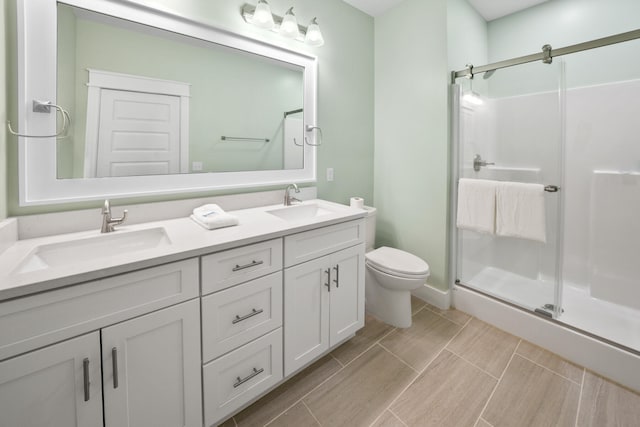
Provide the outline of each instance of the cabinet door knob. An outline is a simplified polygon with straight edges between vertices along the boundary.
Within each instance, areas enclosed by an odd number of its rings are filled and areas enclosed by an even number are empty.
[[[330,293],[331,288],[330,283],[331,285],[331,268],[329,268],[325,270],[325,274],[327,274],[327,281],[325,284],[325,285]]]
[[[90,359],[86,358],[83,361],[83,374],[84,396],[84,401],[86,402],[90,400],[90,387],[89,366],[89,360]]]
[[[335,285],[336,283],[336,288],[339,288],[339,266],[338,264],[333,268],[335,269],[336,277],[334,280]]]
[[[117,348],[113,346],[112,351],[112,358],[113,380],[113,389],[117,389],[119,385],[118,370],[117,352]]]

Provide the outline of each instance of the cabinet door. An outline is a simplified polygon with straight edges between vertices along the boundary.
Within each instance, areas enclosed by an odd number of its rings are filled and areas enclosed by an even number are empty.
[[[0,425],[22,427],[62,426],[69,427],[78,426],[95,427],[102,426],[102,387],[100,373],[100,348],[99,333],[95,332],[57,344],[46,347],[0,363]],[[89,383],[85,390],[85,377]]]
[[[331,256],[331,283],[330,302],[330,337],[329,341],[331,347],[346,339],[364,326],[364,245],[359,245],[337,252]]]
[[[329,273],[330,257],[326,256],[289,268],[285,269],[284,300],[284,343],[285,376],[289,375],[329,349],[329,324],[328,320],[329,312]]]
[[[193,300],[106,328],[102,330],[102,348],[105,420],[105,427],[143,427],[147,426],[162,427],[202,426],[201,391],[200,327],[199,300]]]

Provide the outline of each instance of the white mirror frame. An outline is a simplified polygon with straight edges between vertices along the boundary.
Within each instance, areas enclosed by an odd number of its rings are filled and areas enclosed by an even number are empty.
[[[18,0],[17,26],[18,34],[18,128],[20,133],[30,135],[51,135],[56,133],[55,108],[50,114],[32,112],[32,100],[56,102],[57,68],[57,2],[117,17],[209,41],[303,67],[304,71],[304,126],[316,126],[317,68],[317,57],[279,47],[186,18],[138,4],[130,0]],[[81,179],[56,179],[56,138],[38,138],[18,137],[19,151],[19,201],[21,206],[62,203],[111,198],[117,198],[281,185],[316,181],[316,150],[314,146],[304,144],[304,169],[236,172],[206,173]],[[316,143],[317,132],[308,132],[309,143]]]

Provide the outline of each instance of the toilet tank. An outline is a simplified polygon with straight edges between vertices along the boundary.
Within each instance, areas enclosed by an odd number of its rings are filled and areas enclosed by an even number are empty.
[[[374,249],[375,242],[376,226],[376,208],[367,206],[365,206],[362,208],[368,212],[365,218],[365,252],[368,252]]]

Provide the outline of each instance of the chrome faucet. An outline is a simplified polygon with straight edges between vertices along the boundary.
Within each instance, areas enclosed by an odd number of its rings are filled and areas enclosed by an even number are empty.
[[[295,183],[291,183],[293,184],[288,185],[286,189],[285,188],[284,201],[284,205],[286,206],[290,206],[295,202],[300,202],[302,201],[290,195],[290,190],[293,189],[295,190],[295,193],[299,193],[300,191],[298,187]]]
[[[101,233],[109,233],[115,231],[115,226],[121,224],[126,220],[128,211],[125,209],[121,218],[113,218],[111,215],[110,203],[108,199],[106,199],[102,211],[103,220],[102,222]]]
[[[481,155],[480,154],[476,154],[473,161],[473,170],[477,172],[481,170],[481,167],[485,167],[489,165],[495,165],[495,163],[493,162],[488,162],[482,159]]]

